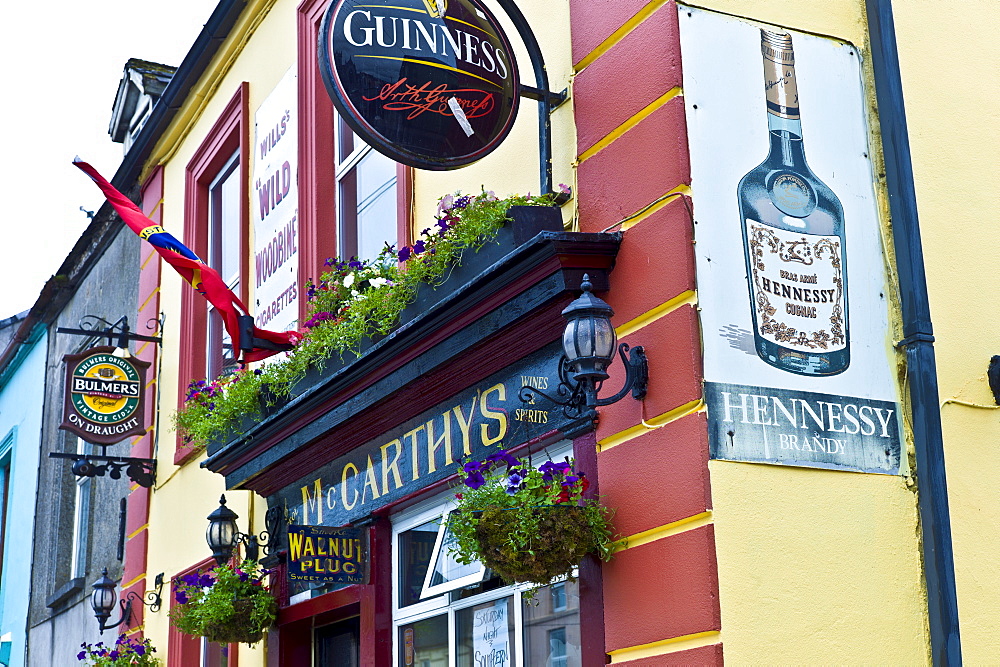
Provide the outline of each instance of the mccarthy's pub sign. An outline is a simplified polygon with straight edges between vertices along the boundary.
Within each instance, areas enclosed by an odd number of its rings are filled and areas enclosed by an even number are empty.
[[[333,0],[321,26],[319,50],[320,69],[331,98],[348,124],[370,145],[398,162],[422,169],[441,170],[461,167],[484,157],[502,142],[514,123],[518,106],[519,81],[511,47],[499,24],[480,0]]]
[[[144,434],[143,404],[145,373],[150,363],[130,358],[115,356],[113,347],[102,346],[89,349],[79,354],[65,356],[66,386],[62,428],[76,434],[87,442],[103,445],[115,444],[129,436]]]

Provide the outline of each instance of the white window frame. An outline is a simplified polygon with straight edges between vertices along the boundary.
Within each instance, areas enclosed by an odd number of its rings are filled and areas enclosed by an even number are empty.
[[[430,585],[435,571],[434,566],[441,557],[444,546],[444,537],[448,532],[448,522],[454,503],[450,503],[440,523],[436,540],[432,550],[420,597],[424,599],[443,594],[456,589],[482,582],[486,573],[486,567],[481,562],[477,571],[466,576],[449,580],[437,585]]]
[[[449,592],[462,586],[454,586],[437,596],[403,607],[399,606],[399,535],[436,518],[440,518],[441,522],[421,594],[422,599],[428,592],[427,585],[434,560],[440,547],[448,514],[455,506],[454,490],[449,490],[414,506],[392,517],[392,636],[392,653],[393,667],[399,666],[402,648],[399,636],[401,626],[408,625],[440,615],[447,615],[448,629],[448,667],[456,667],[457,655],[457,637],[456,614],[469,607],[512,596],[514,664],[518,667],[531,667],[525,665],[524,626],[522,592],[529,588],[530,584],[517,584],[498,588],[453,603],[449,602]],[[533,454],[533,458],[548,452],[554,462],[566,456],[572,456],[572,442],[566,440]]]

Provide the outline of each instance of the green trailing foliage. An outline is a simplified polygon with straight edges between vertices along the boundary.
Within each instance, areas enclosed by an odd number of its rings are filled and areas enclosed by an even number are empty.
[[[196,572],[174,580],[176,604],[169,613],[172,624],[183,633],[204,637],[210,641],[221,643],[238,642],[252,644],[260,640],[276,618],[277,604],[273,595],[263,583],[268,572],[260,570],[256,562],[245,560],[239,568],[220,564],[206,573]]]
[[[86,665],[97,667],[157,667],[163,663],[153,655],[156,651],[148,638],[131,638],[122,633],[117,639],[113,645],[104,645],[103,641],[95,644],[84,643],[80,645],[83,650],[77,654],[77,660]]]
[[[285,358],[273,360],[252,371],[244,369],[218,379],[192,381],[183,407],[174,418],[179,435],[192,447],[204,447],[208,442],[238,435],[241,422],[259,420],[262,416],[261,400],[274,405],[290,397],[291,388],[311,369],[322,371],[330,359],[362,354],[359,347],[364,339],[387,334],[395,328],[404,309],[415,300],[420,285],[440,286],[462,261],[491,241],[506,221],[509,207],[529,205],[552,206],[552,196],[513,195],[502,199],[485,190],[476,196],[447,195],[440,200],[434,224],[423,231],[415,244],[398,249],[388,245],[374,260],[330,259],[318,282],[307,284],[308,312],[303,339]]]
[[[459,563],[482,562],[509,583],[530,583],[534,585],[527,595],[563,576],[571,576],[574,569],[586,554],[593,553],[605,561],[610,560],[616,548],[610,521],[611,512],[596,499],[582,498],[589,485],[584,473],[575,470],[572,458],[558,463],[548,461],[535,468],[527,459],[518,459],[500,449],[482,461],[471,461],[461,466],[464,488],[456,494],[457,506],[448,518],[448,527],[454,537],[450,550]]]

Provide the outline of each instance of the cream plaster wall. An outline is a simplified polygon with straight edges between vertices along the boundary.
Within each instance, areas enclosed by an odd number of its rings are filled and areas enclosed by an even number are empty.
[[[893,7],[934,333],[943,425],[963,656],[968,664],[995,663],[1000,655],[1000,642],[995,631],[1000,604],[1000,539],[1000,491],[990,474],[1000,463],[1000,417],[985,379],[990,356],[1000,353],[1000,331],[993,325],[1000,313],[1000,303],[991,296],[991,279],[1000,267],[1000,232],[994,208],[1000,184],[1000,173],[995,166],[1000,116],[996,99],[1000,98],[1000,54],[996,47],[997,3],[986,0],[971,0],[947,7],[929,2],[895,2]],[[974,407],[948,402],[951,398],[988,407]]]
[[[929,635],[916,495],[912,478],[713,461],[710,466],[719,573],[724,656],[732,664],[929,664]],[[690,4],[754,20],[844,40],[855,44],[861,53],[869,99],[873,103],[864,0],[704,0]],[[877,119],[871,119],[875,165],[881,164]],[[884,210],[884,184],[875,183]]]
[[[540,193],[538,146],[538,103],[522,96],[516,122],[506,140],[492,153],[478,162],[465,168],[444,172],[414,171],[413,230],[417,233],[433,224],[438,198],[460,189],[464,194],[477,194],[484,187],[501,197],[511,194]],[[569,0],[546,0],[517,3],[532,27],[543,54],[551,91],[558,92],[569,88],[573,71],[567,30],[569,25]],[[571,98],[551,115],[553,155],[553,184],[574,185],[576,136]],[[528,85],[536,85],[530,61],[519,40],[517,32],[494,3],[487,3],[502,25],[516,51],[521,81]],[[563,207],[564,219],[568,222],[575,208],[575,200]]]
[[[179,341],[181,294],[191,288],[167,265],[162,269],[161,308],[167,315],[163,345],[164,355],[160,380],[160,431],[158,451],[158,484],[151,498],[147,573],[165,572],[168,578],[211,555],[204,538],[207,515],[217,507],[220,493],[226,492],[228,506],[240,515],[239,527],[246,532],[252,515],[256,532],[262,531],[265,501],[245,491],[225,491],[224,478],[200,467],[203,455],[181,467],[173,465],[175,438],[171,422],[178,390]],[[182,238],[185,167],[207,133],[244,80],[249,82],[250,123],[254,112],[296,60],[296,0],[250,0],[253,10],[245,12],[234,34],[245,33],[244,40],[230,38],[207,71],[223,77],[209,84],[204,78],[195,98],[203,106],[195,117],[181,115],[189,122],[175,123],[165,135],[156,153],[162,156],[167,151],[164,163],[164,227],[176,236]],[[155,645],[166,651],[169,629],[166,599],[162,612],[146,614],[146,632]],[[239,665],[264,665],[264,642],[253,649],[240,645]],[[253,127],[248,134],[253,142]]]

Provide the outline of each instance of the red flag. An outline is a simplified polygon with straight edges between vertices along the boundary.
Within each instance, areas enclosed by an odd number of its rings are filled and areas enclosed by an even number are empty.
[[[153,246],[159,255],[214,306],[223,318],[226,329],[234,345],[239,345],[243,351],[243,362],[257,361],[290,349],[303,338],[298,331],[284,332],[274,332],[257,328],[242,302],[228,287],[216,270],[206,264],[182,243],[143,214],[141,210],[87,163],[76,159],[73,163],[95,181],[110,203],[130,229]],[[250,329],[241,338],[241,329]],[[241,317],[246,323],[241,327]]]

